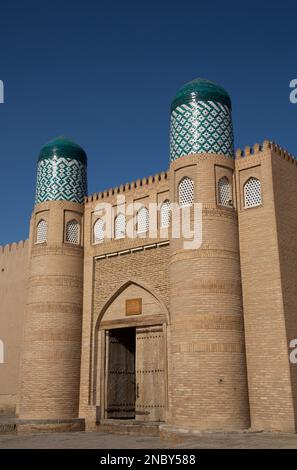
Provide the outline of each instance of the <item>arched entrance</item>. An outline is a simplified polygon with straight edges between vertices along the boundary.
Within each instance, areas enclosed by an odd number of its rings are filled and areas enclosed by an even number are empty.
[[[97,326],[99,346],[101,352],[100,367],[100,381],[101,391],[100,396],[101,420],[112,419],[158,422],[165,420],[167,401],[167,360],[166,329],[168,317],[166,308],[149,289],[134,282],[129,281],[112,296],[103,309],[99,317]]]

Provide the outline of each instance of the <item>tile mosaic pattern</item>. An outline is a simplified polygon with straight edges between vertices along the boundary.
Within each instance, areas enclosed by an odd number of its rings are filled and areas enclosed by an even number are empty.
[[[54,157],[53,158],[40,160],[38,163],[36,192],[35,204],[47,201],[56,200],[62,200],[76,202],[80,204],[84,203],[84,197],[87,193],[87,180],[86,165],[79,161],[74,159]]]
[[[172,161],[180,157],[194,153],[209,153],[222,154],[231,157],[234,155],[232,119],[229,107],[223,104],[211,101],[193,101],[187,104],[182,104],[178,106],[172,111],[171,116],[170,145],[170,160]]]

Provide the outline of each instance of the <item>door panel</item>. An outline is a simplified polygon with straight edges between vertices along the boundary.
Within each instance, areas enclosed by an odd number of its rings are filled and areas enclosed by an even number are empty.
[[[106,366],[107,376],[107,403],[106,414],[107,418],[135,418],[135,328],[125,328],[123,329],[117,329],[108,331],[106,336],[107,344],[106,350],[107,352],[107,362]]]
[[[165,354],[164,335],[162,326],[152,326],[143,328],[136,328],[136,420],[145,421],[165,421]]]

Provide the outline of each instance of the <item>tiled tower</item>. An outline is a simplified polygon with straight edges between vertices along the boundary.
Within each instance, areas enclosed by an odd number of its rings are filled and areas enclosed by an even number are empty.
[[[229,96],[223,88],[208,80],[199,78],[184,85],[176,94],[171,106],[170,158],[171,161],[183,156],[191,154],[211,153],[224,155],[232,158],[234,153],[233,144],[233,133],[231,111],[231,101]]]
[[[66,201],[70,201],[82,204],[87,191],[87,173],[86,175],[87,162],[86,155],[79,145],[64,137],[59,137],[47,143],[42,149],[39,156],[37,174],[36,197],[35,204],[39,204],[46,201],[55,201],[59,200]]]
[[[36,195],[36,203],[31,220],[30,233],[30,265],[27,306],[25,316],[24,341],[21,374],[19,415],[21,419],[39,419],[41,427],[47,424],[47,420],[59,420],[59,427],[62,419],[78,418],[82,311],[83,271],[83,201],[87,188],[86,174],[87,158],[83,149],[73,142],[62,137],[53,140],[43,147],[39,156]]]
[[[168,424],[173,428],[202,429],[243,429],[249,427],[249,415],[240,272],[237,211],[235,205],[235,191],[233,185],[234,158],[230,97],[222,87],[203,79],[197,79],[182,87],[176,94],[171,107],[171,134],[170,155],[171,163],[169,173],[171,200],[178,204],[178,214],[189,212],[193,224],[196,203],[202,203],[202,246],[186,247],[184,238],[171,238],[170,279],[170,311],[171,319],[169,353],[169,403]]]

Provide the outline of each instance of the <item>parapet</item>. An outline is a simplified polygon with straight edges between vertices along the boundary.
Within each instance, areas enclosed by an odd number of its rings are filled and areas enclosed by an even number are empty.
[[[0,256],[3,255],[3,256],[14,253],[21,252],[21,250],[28,249],[29,245],[29,241],[28,239],[26,240],[22,240],[18,242],[14,242],[10,244],[5,244],[7,245],[0,246]]]
[[[152,176],[141,178],[143,179],[138,179],[132,182],[120,185],[121,186],[116,187],[97,193],[85,197],[85,203],[87,203],[95,201],[119,194],[122,194],[131,190],[139,189],[139,188],[154,184],[159,183],[163,181],[167,181],[168,176],[167,172],[163,171]]]
[[[296,157],[283,148],[277,144],[273,142],[268,140],[264,140],[262,144],[255,143],[253,147],[245,146],[244,150],[240,149],[236,150],[236,160],[243,158],[247,158],[266,151],[270,149],[273,153],[280,156],[289,162],[293,163],[293,164],[297,165],[297,161]]]

